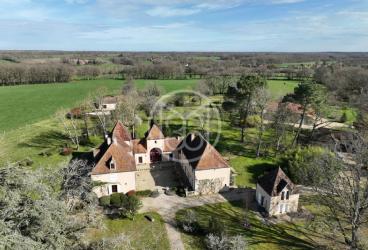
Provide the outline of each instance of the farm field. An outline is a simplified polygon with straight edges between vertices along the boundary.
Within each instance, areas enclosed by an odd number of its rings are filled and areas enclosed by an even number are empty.
[[[123,80],[89,80],[75,81],[70,83],[54,84],[21,85],[17,86],[5,87],[0,87],[0,131],[7,131],[48,118],[54,114],[59,108],[70,108],[85,98],[91,93],[102,87],[107,89],[111,94],[118,93],[123,84]],[[143,88],[148,82],[155,82],[167,92],[180,89],[190,88],[196,84],[197,80],[136,80],[137,88]]]
[[[88,80],[74,81],[70,83],[54,84],[23,85],[6,87],[0,87],[0,132],[14,129],[37,122],[50,117],[60,108],[71,108],[86,97],[91,93],[102,87],[107,89],[111,94],[118,93],[122,86],[123,80],[110,80]],[[142,88],[148,83],[152,82],[156,83],[160,86],[167,92],[184,89],[189,89],[193,87],[198,83],[199,79],[187,80],[144,80],[135,80],[138,88]],[[296,81],[281,81],[273,80],[269,82],[269,86],[273,99],[279,99],[286,93],[292,92],[297,83]]]

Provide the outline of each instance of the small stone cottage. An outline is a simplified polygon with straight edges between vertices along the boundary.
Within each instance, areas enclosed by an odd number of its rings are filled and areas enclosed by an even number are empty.
[[[298,207],[299,195],[295,190],[295,186],[292,182],[280,167],[262,176],[258,180],[256,190],[256,198],[258,205],[265,209],[269,216],[276,216],[292,212],[297,212]]]

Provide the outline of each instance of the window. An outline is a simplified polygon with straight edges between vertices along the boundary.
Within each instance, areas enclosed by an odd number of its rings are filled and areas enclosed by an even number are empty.
[[[157,144],[157,141],[155,139],[154,143]]]
[[[104,104],[103,106],[102,104],[103,109],[106,109],[107,107],[108,106]]]
[[[281,200],[284,200],[285,198],[285,194],[284,190],[281,194]]]
[[[280,207],[279,212],[282,213],[283,213],[284,205],[285,204],[280,204],[279,207]]]
[[[169,155],[170,160],[173,159],[173,154],[171,152]]]
[[[116,168],[115,163],[113,159],[111,159],[110,164],[110,170],[115,170],[115,166]]]
[[[285,204],[285,212],[287,213],[289,209],[288,208],[288,204]]]
[[[118,186],[116,185],[112,185],[111,187],[112,193],[117,193],[118,191]]]
[[[286,200],[290,200],[289,199],[290,192],[288,190],[286,193]]]
[[[261,197],[261,206],[263,206],[264,202],[264,198],[266,197],[262,196]]]
[[[144,157],[140,156],[138,158],[139,163],[143,163],[143,158]]]

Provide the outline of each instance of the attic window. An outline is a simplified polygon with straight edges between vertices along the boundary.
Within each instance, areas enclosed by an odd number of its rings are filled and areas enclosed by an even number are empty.
[[[154,141],[156,145],[157,143],[156,139],[155,141]]]
[[[111,170],[115,170],[116,166],[115,162],[112,158],[109,165],[110,169]]]
[[[285,198],[285,192],[282,192],[281,195],[281,200],[284,200]]]
[[[288,190],[286,193],[286,200],[290,200],[289,199],[290,192]]]

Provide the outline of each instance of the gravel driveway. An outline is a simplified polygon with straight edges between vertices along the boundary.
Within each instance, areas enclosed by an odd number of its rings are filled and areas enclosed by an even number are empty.
[[[171,250],[184,250],[184,246],[180,236],[180,232],[176,224],[175,215],[177,211],[183,209],[193,207],[202,206],[208,204],[212,204],[225,202],[239,200],[245,200],[250,203],[253,199],[255,190],[249,189],[243,189],[241,190],[235,190],[221,194],[217,194],[202,196],[198,196],[185,198],[177,196],[168,196],[162,193],[158,198],[153,198],[147,197],[142,199],[143,205],[139,212],[147,212],[154,211],[160,214],[164,221],[170,243]]]

